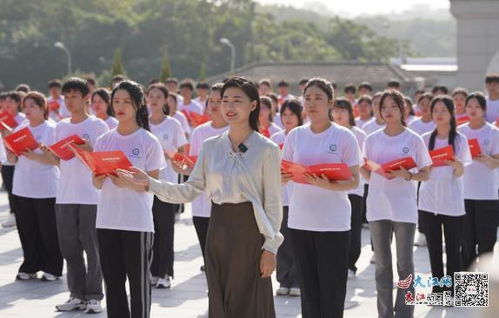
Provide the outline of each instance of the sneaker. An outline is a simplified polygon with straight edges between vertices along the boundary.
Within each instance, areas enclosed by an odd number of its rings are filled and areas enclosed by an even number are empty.
[[[301,296],[301,292],[300,288],[296,287],[293,287],[289,289],[289,295],[292,296]]]
[[[59,279],[60,278],[56,276],[49,273],[44,272],[41,278],[42,281],[54,281]]]
[[[348,277],[347,275],[348,280],[354,279],[356,278],[356,274],[353,270],[349,269],[348,270]]]
[[[371,264],[375,264],[375,255],[374,252],[370,261]]]
[[[16,275],[16,280],[26,280],[37,279],[37,275],[36,273],[32,273],[18,272],[17,277]]]
[[[9,213],[9,214],[6,220],[2,223],[2,227],[4,228],[8,228],[15,227],[16,225],[16,221],[14,213]]]
[[[86,314],[90,314],[99,313],[103,311],[103,309],[101,305],[101,301],[100,300],[90,299],[86,304],[86,308],[85,312]]]
[[[159,277],[153,276],[151,276],[151,285],[155,286],[157,283],[159,279]]]
[[[71,298],[63,304],[57,305],[56,306],[57,310],[62,312],[80,310],[84,310],[86,309],[86,305],[84,301],[80,299],[76,298]]]
[[[171,280],[169,276],[165,277],[167,278],[159,278],[156,284],[156,288],[163,289],[170,288],[171,286]]]
[[[284,286],[280,286],[276,291],[276,295],[285,296],[283,295],[288,295],[290,291],[290,289],[289,288]]]
[[[423,233],[419,233],[418,238],[415,242],[414,245],[418,247],[423,247],[427,246],[426,238],[424,234]]]

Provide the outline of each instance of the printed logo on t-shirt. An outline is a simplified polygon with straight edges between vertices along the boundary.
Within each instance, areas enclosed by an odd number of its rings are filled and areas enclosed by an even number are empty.
[[[334,152],[332,153],[336,152],[337,148],[337,145],[335,144],[331,144],[329,147],[330,152]]]
[[[164,134],[163,137],[164,140],[168,140],[169,137],[168,134]]]
[[[137,156],[140,154],[140,150],[137,148],[133,148],[132,151],[132,155]]]
[[[409,148],[408,147],[404,147],[402,150],[404,154],[405,152],[405,154],[409,153]]]
[[[86,134],[82,134],[82,138],[86,140],[89,140],[90,138],[89,134],[85,133]]]
[[[485,139],[483,143],[486,147],[490,142],[489,139]]]

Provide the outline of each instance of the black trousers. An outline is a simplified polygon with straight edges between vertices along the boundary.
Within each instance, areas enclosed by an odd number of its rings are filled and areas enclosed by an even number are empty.
[[[203,257],[204,263],[206,263],[205,258],[205,252],[206,240],[208,229],[210,218],[206,217],[199,217],[193,216],[193,222],[199,242]]]
[[[173,264],[174,266],[174,236],[175,214],[177,210],[177,205],[164,202],[154,196],[153,206],[152,208],[154,224],[154,230],[153,255],[151,267],[151,275],[155,277],[165,278],[166,275],[173,277],[174,273]]]
[[[58,239],[55,212],[55,198],[36,199],[17,196],[13,196],[13,203],[16,209],[15,216],[19,235],[23,251],[24,260],[18,272],[33,273],[41,271],[57,276],[62,276],[63,260],[60,250]]]
[[[364,187],[364,193],[362,203],[362,223],[368,223],[366,215],[367,211],[367,198],[369,190],[369,184],[365,184]]]
[[[284,205],[283,210],[283,217],[281,227],[281,232],[284,237],[284,240],[278,250],[276,258],[277,262],[276,271],[276,277],[281,286],[289,288],[294,287],[300,287],[300,285],[295,261],[294,252],[292,246],[289,229],[287,225],[288,221],[289,207]]]
[[[466,214],[464,218],[462,249],[462,255],[464,269],[468,269],[476,260],[476,258],[482,254],[489,252],[492,252],[497,238],[497,229],[499,214],[499,200],[471,200],[465,199],[465,206]]]
[[[454,272],[462,271],[461,258],[461,253],[460,249],[464,216],[451,216],[441,215],[425,211],[421,211],[421,215],[425,226],[425,234],[427,241],[432,273],[432,277],[436,277],[440,278],[447,274],[453,278]],[[445,241],[445,250],[447,259],[446,264],[446,270],[444,271],[442,256],[443,255],[442,240],[442,228]],[[453,292],[453,288],[434,286],[432,292],[441,292],[445,290]]]
[[[425,231],[424,218],[422,215],[422,211],[420,210],[418,210],[418,224],[417,228],[419,233],[424,234],[425,234]],[[417,202],[419,202],[419,191],[421,186],[421,182],[418,182],[417,189]]]
[[[301,279],[301,305],[303,318],[339,318],[343,317],[344,305],[346,293],[350,231],[338,232],[320,232],[290,229],[291,238],[296,258],[295,258],[299,276]]]
[[[362,219],[362,215],[363,197],[353,194],[349,194],[348,197],[350,201],[351,205],[351,221],[350,240],[349,261],[348,268],[356,273],[357,269],[355,265],[360,256],[361,250],[361,241]]]
[[[151,298],[150,266],[152,255],[152,247],[153,233],[117,230],[97,229],[98,240],[101,265],[105,284],[107,315],[110,318],[146,318],[150,316]],[[131,308],[129,308],[125,284],[128,277],[131,302]]]
[[[15,169],[15,166],[3,165],[1,167],[1,174],[3,181],[4,186],[8,194],[8,199],[9,203],[10,213],[15,213],[15,208],[14,199],[12,194],[13,184],[13,177]]]

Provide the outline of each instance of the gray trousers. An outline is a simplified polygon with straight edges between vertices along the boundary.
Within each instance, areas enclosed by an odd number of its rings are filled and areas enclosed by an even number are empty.
[[[60,249],[63,257],[66,261],[67,267],[67,279],[70,296],[84,300],[88,300],[92,299],[99,300],[103,299],[102,280],[102,275],[98,250],[96,228],[96,217],[97,205],[73,204],[56,204],[56,218]],[[87,262],[86,267],[83,252],[85,252]]]
[[[414,279],[413,246],[416,224],[409,223],[395,222],[387,220],[369,222],[373,247],[376,259],[375,266],[375,275],[377,294],[377,299],[378,317],[382,318],[401,317],[414,317],[414,306],[405,305],[405,293],[410,290],[415,297],[412,282],[408,289],[403,289],[397,288],[397,294],[394,308],[393,303],[393,279],[391,245],[393,235],[395,233],[398,281],[406,279],[409,274],[412,274]]]

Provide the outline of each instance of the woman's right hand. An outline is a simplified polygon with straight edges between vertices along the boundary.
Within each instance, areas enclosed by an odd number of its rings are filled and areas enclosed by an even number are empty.
[[[117,169],[116,171],[119,178],[136,185],[140,186],[144,186],[148,188],[149,184],[149,175],[145,172],[140,169],[132,166],[130,171],[122,169]]]
[[[106,175],[96,176],[93,172],[92,177],[92,179],[94,187],[98,189],[101,189],[103,185],[105,178],[106,180]]]
[[[281,171],[281,183],[284,184],[288,183],[291,179],[292,179],[293,175],[292,173]]]

